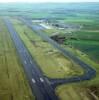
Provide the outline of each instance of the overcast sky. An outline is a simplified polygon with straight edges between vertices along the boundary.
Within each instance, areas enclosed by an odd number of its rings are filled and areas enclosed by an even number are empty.
[[[46,2],[99,2],[99,0],[0,0],[0,3],[5,2],[5,3],[8,2],[35,2],[33,3],[39,2],[43,2],[41,3]]]

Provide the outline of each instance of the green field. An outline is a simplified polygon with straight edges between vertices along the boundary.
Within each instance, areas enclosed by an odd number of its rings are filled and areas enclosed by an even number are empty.
[[[59,96],[60,100],[91,100],[91,96],[90,93],[92,93],[88,91],[87,88],[82,87],[79,83],[77,84],[65,85],[59,86],[56,90],[56,92]]]
[[[65,44],[68,45],[69,45],[75,48],[80,50],[85,53],[89,55],[89,57],[95,61],[95,62],[99,63],[99,31],[98,30],[94,31],[90,30],[89,31],[87,30],[83,30],[81,31],[73,32],[71,37],[70,35],[69,37],[69,34],[66,35],[70,38],[68,39],[66,39]]]
[[[8,31],[2,19],[0,17],[0,100],[34,100],[34,96],[33,96],[27,80],[25,74],[23,70],[23,67],[19,60],[19,59],[16,52],[15,47]]]

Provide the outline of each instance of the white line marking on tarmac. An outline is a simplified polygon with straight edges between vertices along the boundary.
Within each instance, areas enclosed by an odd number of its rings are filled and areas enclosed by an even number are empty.
[[[36,83],[35,79],[32,78],[32,82],[35,83]]]
[[[41,80],[39,81],[44,82],[44,79],[42,78],[39,79]]]
[[[28,62],[24,61],[25,64],[28,64],[26,63]]]

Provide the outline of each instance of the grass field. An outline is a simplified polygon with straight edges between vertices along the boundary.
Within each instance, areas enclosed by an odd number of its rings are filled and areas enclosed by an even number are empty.
[[[78,84],[72,84],[70,85],[63,85],[59,86],[56,90],[56,92],[59,96],[60,100],[91,100],[91,96],[88,92],[86,88],[83,87]],[[94,99],[93,98],[93,100],[94,100]]]
[[[20,21],[14,20],[12,21],[15,27],[15,28],[19,34],[24,43],[32,55],[39,65],[45,75],[51,78],[63,78],[72,76],[77,75],[83,74],[83,72],[82,68],[77,65],[72,61],[66,58],[60,53],[55,49],[48,43],[44,41],[38,36],[30,29],[25,25],[22,25],[22,23]]]
[[[99,42],[97,41],[93,41],[89,40],[85,41],[87,40],[77,40],[79,41],[75,40],[70,40],[67,42],[65,42],[75,48],[80,50],[85,53],[93,60],[98,63],[99,63]]]
[[[16,52],[13,42],[7,29],[2,19],[0,17],[0,100],[34,100],[34,96],[33,96],[27,80],[25,74],[23,70],[23,68],[16,53]]]
[[[76,47],[75,48],[80,50],[85,53],[89,55],[89,57],[95,61],[95,62],[99,63],[99,32],[97,29],[96,31],[88,30],[90,31],[86,30],[81,30],[83,31],[79,31],[72,33],[72,37],[74,38],[68,39],[65,41],[66,46],[67,45],[71,45],[72,47]]]

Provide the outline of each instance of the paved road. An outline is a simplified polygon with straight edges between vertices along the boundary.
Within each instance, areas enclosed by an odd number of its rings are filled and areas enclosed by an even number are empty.
[[[96,71],[89,65],[82,61],[70,52],[67,50],[63,48],[53,40],[46,35],[46,33],[43,33],[42,30],[39,30],[38,25],[33,25],[30,20],[24,19],[25,18],[20,18],[21,22],[22,21],[29,27],[34,31],[35,31],[36,34],[40,36],[41,36],[42,39],[48,42],[61,52],[64,56],[70,58],[71,59],[76,63],[81,66],[84,70],[85,71],[83,75],[79,76],[75,76],[70,78],[62,79],[50,79],[50,82],[52,82],[52,84],[56,86],[57,85],[67,83],[78,82],[86,80],[89,80],[96,76]]]
[[[4,18],[4,21],[10,33],[14,43],[17,50],[17,52],[24,67],[24,69],[25,71],[30,85],[33,93],[36,97],[36,100],[58,100],[57,96],[55,94],[54,90],[47,79],[43,76],[42,72],[40,71],[38,66],[35,60],[34,60],[29,52],[22,41],[17,33],[14,28],[12,24],[9,19]]]

